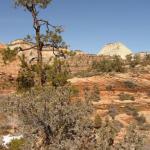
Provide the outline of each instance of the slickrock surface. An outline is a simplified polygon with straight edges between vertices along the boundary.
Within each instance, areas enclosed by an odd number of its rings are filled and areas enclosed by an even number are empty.
[[[108,55],[109,56],[118,55],[123,59],[127,58],[126,57],[126,55],[132,54],[132,51],[123,44],[121,42],[117,42],[115,43],[111,43],[106,45],[102,48],[98,54],[99,55]]]
[[[115,106],[116,110],[118,114],[118,120],[119,120],[125,124],[131,122],[129,121],[134,119],[132,117],[125,114],[125,107],[127,106],[131,106],[131,107],[136,109],[139,114],[142,114],[146,119],[149,124],[150,120],[150,74],[142,74],[138,75],[131,73],[125,73],[123,74],[106,75],[104,74],[99,76],[95,76],[83,78],[74,78],[69,80],[71,83],[79,89],[79,98],[84,97],[85,93],[84,92],[85,88],[92,90],[94,86],[95,85],[99,87],[100,95],[100,101],[96,102],[93,102],[94,105],[99,114],[103,116],[107,115],[108,110],[112,105]],[[119,95],[120,93],[124,93],[132,95],[134,98],[134,100],[120,100]],[[130,83],[136,86],[131,87],[129,86],[125,83]],[[110,91],[106,88],[111,87]]]

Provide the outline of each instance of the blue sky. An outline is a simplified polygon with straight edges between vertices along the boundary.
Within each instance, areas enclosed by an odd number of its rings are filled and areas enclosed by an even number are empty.
[[[78,49],[83,50],[89,53],[96,53],[106,44],[111,42],[120,41],[122,42],[135,52],[145,50],[150,51],[150,0],[53,0],[52,4],[45,10],[41,12],[41,17],[49,20],[53,24],[59,25],[63,25],[65,31],[63,34],[64,39],[71,49]],[[33,34],[32,21],[30,15],[21,9],[15,9],[12,2],[14,0],[1,0],[0,11],[0,42],[6,43],[15,39],[22,38],[29,34]]]

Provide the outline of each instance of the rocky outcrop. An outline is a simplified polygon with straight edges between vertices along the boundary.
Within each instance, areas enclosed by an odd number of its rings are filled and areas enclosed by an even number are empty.
[[[105,55],[112,56],[117,55],[121,57],[123,59],[127,58],[126,57],[126,55],[132,54],[132,51],[123,44],[119,42],[115,42],[117,43],[111,43],[106,45],[102,48],[98,54],[99,55]]]
[[[81,78],[79,78],[75,77],[69,80],[73,86],[74,85],[77,88],[79,92],[77,96],[78,96],[79,99],[82,99],[88,95],[89,95],[89,97],[94,99],[94,95],[91,95],[95,85],[98,87],[100,94],[99,93],[100,99],[98,102],[93,102],[94,106],[95,107],[97,112],[103,117],[108,115],[109,114],[110,115],[108,111],[111,107],[116,109],[117,113],[116,120],[118,117],[118,120],[124,124],[128,124],[129,122],[129,118],[131,117],[134,119],[131,115],[126,114],[126,112],[129,106],[130,107],[135,108],[135,109],[139,114],[144,116],[146,120],[147,124],[148,123],[150,122],[150,89],[150,74],[141,74],[137,75],[136,73],[124,73],[120,74],[104,74],[96,76]],[[134,97],[134,100],[121,100],[119,96],[121,93],[125,93]],[[88,92],[85,91],[88,89]]]
[[[11,49],[18,48],[16,47],[21,47],[23,50],[26,49],[25,51],[22,51],[17,54],[20,55],[24,54],[29,61],[33,59],[33,58],[37,58],[37,50],[34,43],[25,41],[25,40],[20,39],[18,40],[12,41],[12,42],[8,44],[8,47]],[[50,58],[54,56],[54,54],[52,48],[53,47],[48,46],[50,47],[43,48],[42,53],[43,57],[43,61],[47,63],[50,59]],[[66,51],[70,51],[67,49],[61,49],[59,50]],[[56,52],[55,52],[56,54],[58,53]]]

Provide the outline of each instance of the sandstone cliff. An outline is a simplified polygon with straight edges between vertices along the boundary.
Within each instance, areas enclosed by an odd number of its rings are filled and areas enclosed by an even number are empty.
[[[115,42],[117,43],[111,43],[106,45],[102,48],[98,54],[99,55],[106,55],[110,56],[117,55],[121,57],[123,59],[127,58],[126,57],[126,55],[132,54],[132,51],[129,49],[123,44],[119,42]]]

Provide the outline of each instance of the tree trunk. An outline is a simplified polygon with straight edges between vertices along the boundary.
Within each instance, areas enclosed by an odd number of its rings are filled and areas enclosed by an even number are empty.
[[[38,73],[38,82],[39,86],[43,86],[43,63],[42,54],[42,50],[43,46],[40,39],[40,29],[36,29],[36,39],[37,49],[37,53],[38,61],[37,59]]]

